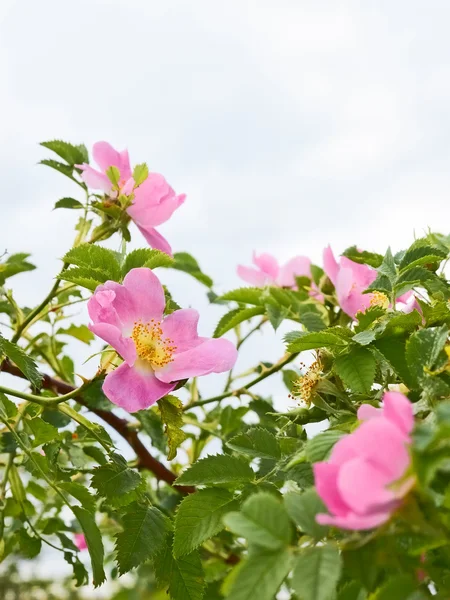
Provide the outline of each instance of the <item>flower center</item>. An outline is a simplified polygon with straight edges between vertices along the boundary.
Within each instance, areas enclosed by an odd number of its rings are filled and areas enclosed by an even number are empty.
[[[370,302],[370,307],[377,306],[387,309],[389,306],[389,300],[387,296],[383,293],[378,291],[375,291],[372,295]]]
[[[136,347],[139,358],[150,363],[153,368],[162,368],[173,360],[172,355],[177,348],[174,344],[173,340],[163,337],[163,332],[161,328],[161,322],[153,319],[149,323],[135,322],[131,335]]]
[[[323,366],[319,357],[317,360],[313,362],[307,370],[306,373],[301,375],[293,382],[291,394],[288,394],[290,398],[302,400],[309,406],[312,396],[314,395],[315,389],[319,383],[322,377]],[[306,368],[305,364],[300,363],[301,368]]]

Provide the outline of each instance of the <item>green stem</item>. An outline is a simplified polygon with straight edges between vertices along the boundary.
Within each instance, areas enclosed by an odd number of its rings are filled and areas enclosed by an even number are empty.
[[[256,378],[244,386],[236,390],[228,391],[220,395],[216,396],[190,404],[187,408],[191,409],[196,406],[202,406],[214,402],[219,401],[232,396],[236,397],[247,392],[247,390],[275,373],[279,371],[297,357],[299,353],[292,354],[289,354],[281,359],[280,361],[264,371]]]
[[[238,342],[236,347],[238,351],[245,341],[249,339],[251,335],[260,329],[261,327],[268,319],[266,316],[263,316],[261,321],[254,327],[242,338]],[[224,389],[226,393],[230,386],[233,381],[233,369],[231,369],[228,376]]]
[[[83,383],[83,385],[78,388],[67,394],[63,395],[53,398],[45,398],[41,396],[30,394],[2,386],[0,386],[0,392],[35,403],[45,406],[57,405],[69,399],[73,398],[77,396],[87,387],[88,383]]]

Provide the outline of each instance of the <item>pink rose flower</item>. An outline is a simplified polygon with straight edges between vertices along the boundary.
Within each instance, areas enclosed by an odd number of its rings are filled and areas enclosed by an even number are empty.
[[[416,297],[412,291],[409,291],[404,294],[396,298],[396,309],[401,312],[406,313],[410,313],[414,310],[417,310],[422,315],[422,310],[416,298]]]
[[[133,204],[127,208],[127,212],[142,233],[149,245],[171,255],[171,247],[167,241],[155,228],[168,220],[176,209],[185,201],[185,194],[177,195],[161,174],[150,173],[147,179],[133,191],[134,185],[128,151],[117,152],[108,142],[98,142],[93,146],[92,155],[100,170],[95,169],[87,164],[77,165],[82,171],[82,179],[90,188],[102,190],[106,194],[113,197],[118,193],[114,191],[111,182],[105,172],[112,166],[117,167],[120,173],[119,187],[121,192],[126,195],[134,194]]]
[[[257,287],[262,287],[268,285],[272,285],[282,287],[295,288],[296,284],[295,277],[299,277],[304,276],[312,279],[311,268],[311,262],[309,258],[302,256],[297,256],[291,259],[281,267],[276,258],[269,254],[265,253],[258,256],[254,251],[252,261],[255,267],[249,267],[238,264],[237,271],[238,276],[251,285]],[[321,301],[323,298],[316,284],[312,282],[310,295]]]
[[[84,534],[79,533],[75,533],[74,538],[75,544],[79,551],[83,551],[83,550],[87,549],[87,545]]]
[[[323,253],[324,271],[335,287],[338,301],[340,306],[345,313],[354,319],[358,312],[364,312],[371,304],[373,294],[363,294],[369,285],[376,279],[377,275],[376,271],[367,265],[356,263],[345,257],[341,256],[338,263],[335,258],[330,246],[328,246]]]
[[[105,378],[102,390],[112,402],[130,412],[134,412],[148,407],[174,389],[179,380],[215,373],[225,372],[232,368],[237,358],[237,350],[231,342],[225,339],[213,339],[197,336],[198,311],[191,309],[180,309],[164,318],[165,299],[163,287],[154,273],[148,268],[137,268],[131,270],[125,277],[123,285],[110,281],[98,287],[88,303],[88,311],[92,322],[89,326],[91,331],[113,347],[125,361]]]
[[[358,419],[365,421],[354,432],[344,437],[336,443],[328,461],[316,463],[314,469],[316,490],[331,514],[318,514],[316,518],[318,523],[351,530],[365,530],[377,527],[388,520],[401,503],[401,499],[410,491],[415,481],[414,477],[404,477],[411,463],[408,446],[411,442],[410,434],[414,424],[412,405],[406,396],[397,392],[388,392],[384,394],[382,410],[369,405],[362,405],[358,411]]]

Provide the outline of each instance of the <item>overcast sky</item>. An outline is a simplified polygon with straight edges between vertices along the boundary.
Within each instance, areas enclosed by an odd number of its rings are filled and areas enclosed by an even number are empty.
[[[29,276],[17,276],[14,281],[20,301],[38,302],[45,293],[72,236],[74,213],[50,210],[59,197],[78,194],[76,186],[57,173],[35,164],[48,154],[37,142],[57,138],[89,145],[103,138],[120,149],[128,147],[133,162],[147,161],[151,169],[163,173],[177,191],[187,193],[187,201],[161,229],[176,251],[187,250],[197,257],[205,271],[215,277],[218,291],[238,286],[235,264],[250,262],[252,250],[272,252],[283,261],[296,254],[307,254],[319,262],[322,248],[329,243],[338,251],[351,244],[383,251],[389,243],[398,250],[428,226],[449,232],[450,44],[448,40],[449,4],[444,1],[415,2],[259,1],[232,0],[228,2],[164,0],[78,0],[75,6],[56,0],[3,0],[0,9],[0,156],[2,168],[2,227],[0,246],[10,252],[29,251],[40,268]],[[177,302],[202,308],[201,333],[209,334],[224,308],[207,306],[202,287],[183,275],[166,272],[161,277],[171,285]],[[267,338],[265,359],[276,359],[282,350],[281,335]],[[142,238],[136,233],[132,246],[144,246]]]
[[[57,198],[78,194],[76,186],[55,172],[35,164],[49,154],[37,145],[40,141],[57,138],[90,146],[97,140],[107,140],[120,149],[128,147],[133,162],[147,161],[151,170],[162,172],[177,191],[187,193],[186,202],[161,229],[176,251],[190,251],[215,278],[218,291],[238,286],[235,264],[250,262],[252,250],[272,252],[284,261],[296,254],[306,254],[319,262],[322,248],[330,242],[338,252],[351,244],[382,251],[390,244],[400,250],[427,226],[449,233],[450,226],[450,44],[448,34],[450,6],[445,0],[364,2],[307,0],[230,0],[223,2],[208,0],[77,0],[76,4],[54,0],[2,0],[0,7],[0,154],[2,178],[0,251],[30,251],[40,270],[13,279],[20,300],[36,304],[45,294],[58,267],[56,257],[64,255],[72,238],[73,212],[51,210]],[[202,287],[181,274],[164,272],[162,278],[170,284],[177,302],[202,308],[201,333],[209,335],[224,308],[208,307]],[[283,349],[280,333],[250,344],[242,366],[258,353],[258,359],[277,359]],[[264,387],[286,399],[285,392],[274,384]],[[79,359],[87,352],[78,344],[74,348]],[[145,245],[137,233],[132,247]]]

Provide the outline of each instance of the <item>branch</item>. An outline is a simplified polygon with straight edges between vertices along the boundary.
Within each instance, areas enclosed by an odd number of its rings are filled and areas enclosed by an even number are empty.
[[[99,417],[114,429],[120,436],[124,438],[133,449],[139,460],[139,468],[150,470],[155,475],[157,479],[163,481],[172,486],[178,491],[183,494],[189,494],[195,492],[195,488],[191,486],[174,486],[177,476],[151,455],[140,439],[137,433],[134,429],[130,429],[128,421],[119,417],[111,412],[90,407],[83,398],[77,396],[75,400]],[[76,388],[62,381],[43,373],[42,387],[64,395],[72,393]],[[22,372],[6,358],[0,370],[21,378],[25,378]]]

